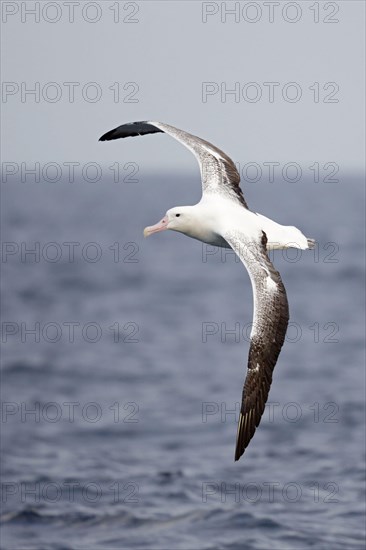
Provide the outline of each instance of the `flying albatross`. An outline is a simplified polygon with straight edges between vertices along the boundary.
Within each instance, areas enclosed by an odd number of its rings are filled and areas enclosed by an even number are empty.
[[[247,371],[242,394],[242,402],[237,431],[235,461],[241,457],[253,436],[260,422],[264,410],[272,380],[272,374],[285,338],[289,317],[288,303],[285,289],[279,273],[274,267],[267,254],[267,250],[293,247],[306,250],[314,247],[314,241],[305,237],[300,230],[292,226],[283,226],[261,215],[249,210],[239,185],[240,176],[232,160],[222,151],[206,141],[170,125],[159,122],[142,121],[124,124],[101,136],[100,141],[105,141],[128,137],[162,132],[170,135],[190,150],[199,162],[202,184],[202,197],[197,205],[177,207],[168,210],[162,220],[144,230],[145,236],[168,229],[177,231],[211,245],[233,249],[247,269],[252,283],[254,307]]]

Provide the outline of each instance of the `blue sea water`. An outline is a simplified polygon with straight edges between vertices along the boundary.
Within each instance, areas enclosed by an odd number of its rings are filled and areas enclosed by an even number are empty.
[[[363,549],[365,545],[364,328],[364,189],[362,180],[349,175],[337,183],[281,182],[242,185],[250,207],[284,224],[294,224],[319,242],[315,251],[276,253],[272,256],[287,288],[291,321],[285,345],[276,367],[268,404],[259,428],[241,461],[234,463],[236,424],[246,366],[252,307],[250,279],[233,254],[210,248],[171,231],[143,240],[143,228],[159,220],[170,206],[195,203],[200,197],[198,173],[183,176],[147,175],[137,183],[96,182],[10,183],[3,185],[2,324],[2,526],[1,545],[4,550],[128,549],[171,550]]]

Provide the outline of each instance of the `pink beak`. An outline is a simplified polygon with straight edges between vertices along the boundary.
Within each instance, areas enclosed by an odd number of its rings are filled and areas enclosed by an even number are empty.
[[[152,226],[149,226],[144,229],[144,236],[146,237],[154,233],[162,231],[167,229],[168,222],[168,218],[166,215],[163,219],[156,224]]]

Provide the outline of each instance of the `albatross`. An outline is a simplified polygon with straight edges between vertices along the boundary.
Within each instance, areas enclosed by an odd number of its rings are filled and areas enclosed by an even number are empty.
[[[279,273],[269,259],[267,251],[273,249],[298,248],[303,250],[315,247],[315,241],[304,236],[300,230],[293,226],[283,226],[260,214],[249,210],[240,187],[240,176],[233,161],[222,151],[207,141],[163,122],[140,121],[121,125],[103,135],[99,141],[104,141],[156,133],[165,133],[176,139],[191,151],[198,161],[200,168],[202,187],[202,198],[197,204],[190,206],[180,206],[169,209],[161,220],[154,225],[144,228],[145,237],[166,230],[172,230],[211,245],[233,249],[249,273],[253,292],[253,318],[247,367],[242,394],[242,400],[237,430],[235,457],[235,462],[243,455],[259,424],[264,411],[272,380],[272,374],[285,338],[289,317],[289,312],[286,291]]]

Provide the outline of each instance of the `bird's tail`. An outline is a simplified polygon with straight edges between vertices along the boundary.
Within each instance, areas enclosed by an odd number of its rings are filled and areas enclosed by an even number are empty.
[[[309,250],[310,249],[314,249],[316,244],[316,241],[313,239],[311,239],[307,238],[307,242]]]

